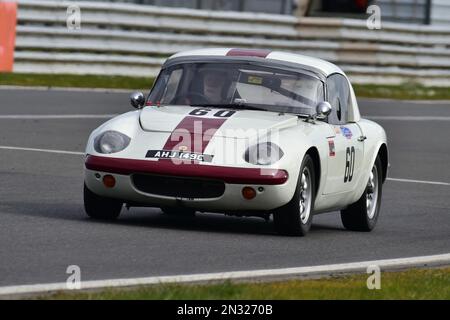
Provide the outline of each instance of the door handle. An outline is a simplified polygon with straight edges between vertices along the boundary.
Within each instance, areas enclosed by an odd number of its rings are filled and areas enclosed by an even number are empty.
[[[363,135],[360,136],[360,138],[359,136],[357,140],[361,142],[362,142],[367,139],[367,137]]]

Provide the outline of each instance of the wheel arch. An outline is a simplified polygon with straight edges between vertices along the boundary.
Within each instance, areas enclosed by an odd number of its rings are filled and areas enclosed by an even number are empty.
[[[387,177],[387,173],[389,164],[388,153],[387,145],[384,142],[380,147],[377,154],[380,158],[382,165],[382,182],[384,183]]]
[[[308,154],[312,159],[314,164],[314,168],[315,186],[315,195],[317,195],[320,186],[321,168],[320,156],[317,148],[315,147],[310,147],[306,152],[305,154]]]

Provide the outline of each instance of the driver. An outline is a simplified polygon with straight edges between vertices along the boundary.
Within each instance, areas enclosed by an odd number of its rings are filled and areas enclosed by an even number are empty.
[[[203,94],[210,104],[218,104],[223,102],[223,93],[225,84],[227,79],[227,75],[225,71],[211,70],[205,70],[203,78]]]

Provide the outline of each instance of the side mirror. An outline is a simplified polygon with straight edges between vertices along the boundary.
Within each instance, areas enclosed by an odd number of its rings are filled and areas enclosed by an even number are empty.
[[[323,102],[319,102],[316,107],[316,118],[320,119],[324,119],[325,118],[331,113],[332,109],[332,108],[329,102],[325,101],[321,101]]]
[[[141,92],[135,92],[130,95],[130,102],[133,107],[137,109],[141,109],[144,106],[145,100],[144,94]]]

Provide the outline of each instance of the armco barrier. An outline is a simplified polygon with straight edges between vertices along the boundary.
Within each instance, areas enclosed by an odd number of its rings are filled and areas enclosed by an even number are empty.
[[[299,19],[291,16],[233,12],[222,12],[98,2],[80,2],[81,14],[81,30],[70,30],[66,27],[67,5],[74,2],[30,0],[19,0],[14,72],[97,74],[154,76],[165,57],[178,51],[203,47],[254,47],[288,51],[320,57],[335,63],[342,67],[355,83],[399,83],[407,81],[414,81],[429,85],[450,85],[450,29],[445,26],[427,26],[392,23],[382,23],[382,30],[369,30],[363,20],[306,17]]]

